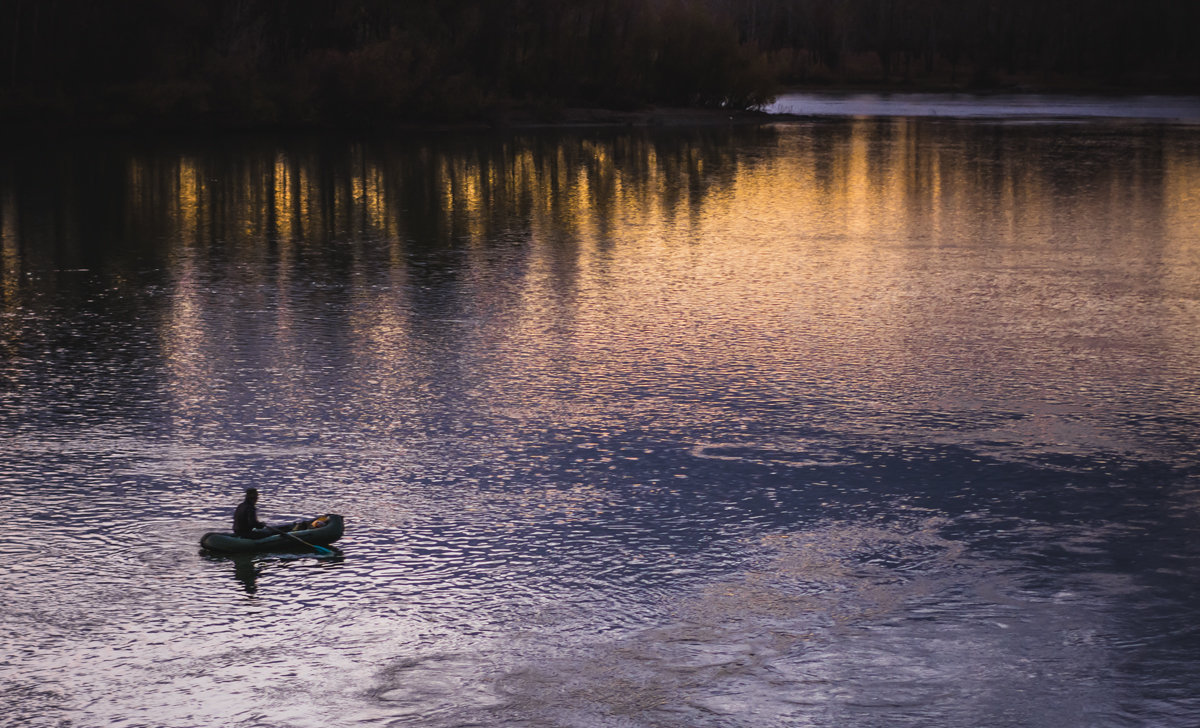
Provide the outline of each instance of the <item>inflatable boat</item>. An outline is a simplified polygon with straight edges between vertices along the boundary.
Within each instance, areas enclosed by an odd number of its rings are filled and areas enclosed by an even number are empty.
[[[223,532],[211,532],[204,534],[200,541],[202,547],[211,551],[223,553],[251,553],[269,551],[313,550],[322,552],[329,551],[325,547],[341,538],[344,528],[344,517],[337,514],[329,514],[306,520],[270,527],[271,534],[260,538],[246,538]]]

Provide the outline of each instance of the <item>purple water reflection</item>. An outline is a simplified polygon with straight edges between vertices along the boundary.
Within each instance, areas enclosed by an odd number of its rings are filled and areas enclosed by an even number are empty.
[[[1200,122],[1200,96],[1145,95],[1124,97],[1075,95],[884,93],[789,93],[782,95],[766,109],[769,113],[805,116],[878,116],[1025,119],[1108,118]]]

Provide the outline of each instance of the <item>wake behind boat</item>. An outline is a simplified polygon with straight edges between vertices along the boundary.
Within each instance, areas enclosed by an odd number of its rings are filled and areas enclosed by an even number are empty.
[[[211,532],[204,534],[200,541],[202,547],[212,551],[224,553],[251,553],[267,551],[288,551],[310,549],[327,546],[341,538],[344,528],[344,517],[338,514],[327,514],[322,516],[273,527],[278,532],[259,539],[243,538],[227,532]]]

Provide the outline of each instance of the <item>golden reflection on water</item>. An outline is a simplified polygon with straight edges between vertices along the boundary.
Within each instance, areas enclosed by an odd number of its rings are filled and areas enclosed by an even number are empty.
[[[1175,153],[1165,155],[1165,181],[1164,206],[1166,217],[1167,240],[1177,247],[1181,244],[1200,242],[1200,161],[1195,154],[1190,155]],[[1176,254],[1185,253],[1180,249]]]
[[[551,141],[533,138],[466,149],[428,145],[391,150],[350,144],[335,158],[316,153],[278,153],[267,163],[250,158],[203,162],[193,157],[134,159],[128,181],[132,220],[154,220],[163,203],[173,198],[164,236],[178,244],[206,246],[214,239],[249,247],[273,241],[325,243],[330,237],[366,235],[423,244],[489,244],[503,222],[525,235],[569,236],[573,241],[692,239],[731,218],[744,227],[800,231],[810,239],[836,238],[844,245],[878,246],[881,241],[916,233],[934,243],[955,243],[980,212],[992,216],[992,233],[1049,229],[1057,218],[1064,190],[1055,190],[1055,168],[1027,159],[1018,145],[968,138],[945,140],[927,123],[860,120],[818,136],[780,132],[755,139],[755,154],[719,139],[656,140],[639,136]],[[1162,174],[1108,168],[1083,191],[1070,190],[1070,204],[1111,224],[1125,217],[1112,207],[1113,194],[1137,205],[1154,204],[1166,191],[1171,203],[1162,209],[1176,218],[1187,214],[1189,195],[1194,195],[1194,154],[1167,146]]]
[[[721,366],[748,374],[783,373],[801,358],[820,356],[834,368],[852,365],[865,380],[893,377],[903,352],[956,343],[922,337],[932,320],[1003,319],[1004,331],[994,331],[1017,367],[1036,367],[1020,352],[1022,316],[1052,327],[1056,314],[1070,321],[1072,288],[1089,285],[1086,272],[1133,253],[1130,275],[1160,277],[1169,290],[1195,281],[1195,267],[1170,265],[1195,254],[1197,155],[1187,136],[1084,134],[1070,146],[1045,130],[864,119],[837,125],[699,134],[432,140],[292,149],[269,154],[139,159],[131,162],[129,219],[153,222],[169,211],[155,236],[169,241],[176,267],[172,346],[191,372],[198,352],[187,341],[212,346],[193,325],[237,330],[234,323],[195,319],[199,267],[218,247],[247,284],[272,285],[277,341],[301,346],[292,332],[298,314],[289,297],[300,260],[328,267],[331,250],[346,256],[355,303],[349,324],[376,371],[415,345],[407,302],[388,299],[365,284],[385,275],[390,292],[412,292],[414,261],[435,251],[455,251],[456,276],[487,275],[500,252],[519,246],[518,286],[461,304],[467,315],[487,305],[514,306],[526,315],[504,319],[510,330],[489,333],[505,367],[520,371],[538,357],[603,367],[609,382],[633,379],[653,359],[683,366]],[[569,338],[549,334],[556,301],[572,310]],[[1062,275],[1024,274],[1034,258]],[[1043,301],[1041,310],[1021,311],[1033,298]],[[1023,298],[1016,286],[1043,286]],[[1047,285],[1063,286],[1061,301]]]
[[[17,284],[21,271],[17,225],[16,203],[13,194],[5,194],[0,200],[0,270],[3,299],[6,308],[12,306],[17,288]]]
[[[478,315],[487,305],[521,313],[503,317],[507,330],[487,333],[506,366],[520,370],[539,356],[605,368],[614,377],[634,378],[651,360],[729,367],[731,372],[780,372],[819,352],[829,367],[855,366],[864,378],[893,376],[904,352],[955,343],[925,338],[932,321],[985,319],[1003,326],[990,331],[1020,359],[1021,325],[1053,327],[1056,320],[1096,326],[1071,307],[1082,300],[1102,301],[1084,287],[1112,284],[1088,271],[1118,269],[1173,298],[1199,283],[1195,259],[1200,230],[1200,155],[1190,131],[1034,127],[863,119],[842,123],[736,131],[492,137],[436,137],[378,142],[238,143],[217,150],[131,153],[119,182],[124,238],[157,247],[172,281],[163,343],[183,402],[206,397],[204,355],[237,338],[247,309],[271,312],[270,335],[297,357],[308,329],[297,290],[313,277],[343,279],[354,298],[348,324],[377,370],[415,345],[411,296],[426,276],[441,274],[474,281],[516,261],[502,291],[461,286],[463,315]],[[37,207],[15,187],[0,197],[1,289],[6,310],[19,298],[28,261],[57,248],[61,230],[89,229],[77,209],[54,209],[66,222],[49,227],[20,226],[22,207]],[[214,260],[236,276],[247,299],[238,308],[210,306]],[[1182,325],[1157,344],[1194,358]],[[284,359],[280,371],[301,372],[303,362]],[[551,322],[571,319],[567,338]],[[59,197],[87,196],[86,188]]]

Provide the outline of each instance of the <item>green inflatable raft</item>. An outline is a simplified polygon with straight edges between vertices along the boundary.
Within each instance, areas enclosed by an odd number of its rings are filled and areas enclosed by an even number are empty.
[[[319,552],[327,551],[325,547],[341,538],[343,534],[344,520],[343,515],[333,514],[321,516],[283,525],[271,527],[276,533],[258,539],[244,538],[226,532],[208,532],[202,537],[200,543],[203,548],[211,551],[223,553],[251,553],[269,551],[282,551],[315,550]]]

